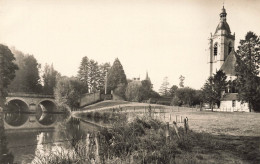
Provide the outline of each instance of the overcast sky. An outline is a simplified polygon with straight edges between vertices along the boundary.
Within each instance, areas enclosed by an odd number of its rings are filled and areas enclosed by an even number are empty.
[[[115,58],[118,57],[124,68],[127,78],[139,77],[144,78],[147,70],[154,86],[155,90],[158,90],[165,76],[168,76],[170,84],[179,85],[179,75],[185,76],[185,86],[189,86],[199,90],[209,75],[209,65],[207,64],[208,48],[208,39],[211,32],[214,33],[219,21],[219,14],[223,5],[223,1],[219,0],[119,0],[0,0],[0,43],[4,44],[10,47],[13,46],[17,49],[25,53],[33,54],[38,61],[43,65],[46,63],[53,64],[55,69],[67,76],[76,76],[83,55],[95,60],[99,63],[109,62],[112,64]],[[232,33],[236,32],[236,47],[245,34],[250,30],[260,35],[260,0],[225,0],[225,6],[227,13],[227,19]]]

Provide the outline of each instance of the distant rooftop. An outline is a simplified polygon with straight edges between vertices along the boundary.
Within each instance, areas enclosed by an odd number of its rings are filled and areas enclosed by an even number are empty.
[[[238,100],[238,93],[225,93],[222,99],[221,100],[221,101],[225,101]]]

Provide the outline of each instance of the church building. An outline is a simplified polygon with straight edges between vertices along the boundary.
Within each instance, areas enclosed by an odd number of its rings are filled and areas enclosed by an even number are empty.
[[[236,53],[234,49],[235,45],[235,33],[232,34],[229,26],[227,22],[227,14],[225,9],[224,6],[223,7],[220,14],[220,21],[215,31],[214,35],[211,34],[209,41],[210,47],[210,55],[209,59],[210,69],[210,76],[212,76],[219,70],[221,70],[226,74],[228,82],[230,80],[232,81],[236,79],[236,74],[235,70],[236,62]],[[248,103],[241,103],[238,99],[238,93],[232,93],[232,90],[228,89],[227,89],[225,93],[223,93],[219,109],[215,109],[215,111],[231,111],[229,112],[238,111],[249,112]]]

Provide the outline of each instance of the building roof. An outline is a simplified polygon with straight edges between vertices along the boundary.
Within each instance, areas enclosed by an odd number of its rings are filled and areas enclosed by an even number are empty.
[[[236,74],[235,70],[236,62],[236,51],[235,53],[234,48],[227,57],[225,61],[221,67],[220,69],[224,72],[226,73],[224,74],[231,76],[235,76]]]
[[[225,21],[221,21],[218,25],[216,29],[215,34],[220,30],[226,30],[228,34],[231,34],[231,31],[229,26],[227,22]]]
[[[225,93],[221,99],[221,101],[227,101],[238,100],[238,93]]]

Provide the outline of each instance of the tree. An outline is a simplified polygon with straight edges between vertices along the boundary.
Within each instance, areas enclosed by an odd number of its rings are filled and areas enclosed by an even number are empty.
[[[70,106],[72,108],[78,108],[79,106],[79,102],[81,95],[84,91],[84,86],[83,82],[78,79],[74,77],[70,78],[66,77],[62,77],[58,79],[54,92],[55,99],[57,102],[59,106],[66,105]]]
[[[260,105],[260,88],[259,90],[260,82],[259,76],[260,60],[260,40],[258,36],[254,33],[249,31],[246,35],[244,40],[240,40],[240,45],[238,46],[237,55],[237,64],[236,68],[237,78],[236,82],[237,82],[238,95],[239,99],[243,102],[247,102],[249,103],[249,107],[250,113],[252,109],[259,110],[260,112],[260,109],[256,107]]]
[[[78,74],[77,78],[78,77],[81,82],[82,82],[84,86],[83,86],[85,89],[87,93],[89,89],[89,83],[88,85],[89,77],[89,60],[87,56],[85,56],[84,58],[83,56],[79,69]]]
[[[169,94],[169,86],[168,77],[166,77],[168,76],[164,77],[163,82],[159,90],[160,95],[164,96],[168,96]]]
[[[54,93],[54,89],[56,85],[57,79],[59,76],[60,78],[60,73],[59,73],[54,69],[53,64],[51,65],[45,64],[44,70],[42,78],[43,78],[43,93],[46,94],[52,94]]]
[[[8,86],[14,78],[15,76],[15,72],[18,68],[16,64],[14,63],[15,59],[14,55],[12,53],[8,47],[4,45],[0,44],[0,111],[1,112],[1,108],[4,109],[5,99],[8,94],[8,92],[7,90]],[[0,163],[13,163],[14,156],[10,153],[7,147],[7,139],[5,135],[4,124],[3,117],[1,113],[0,112],[0,159]]]
[[[176,92],[178,88],[178,86],[174,85],[170,88],[169,93],[169,95],[172,97],[174,97]]]
[[[8,47],[4,45],[0,44],[0,108],[4,108],[5,97],[8,95],[8,91],[7,90],[8,86],[14,78],[15,76],[15,72],[18,68],[16,64],[14,63],[15,59],[14,55],[12,53]]]
[[[95,61],[91,59],[89,62],[88,80],[88,85],[90,93],[91,92],[96,92],[98,90],[99,86],[100,75],[100,71],[98,65],[99,64]]]
[[[181,75],[179,78],[180,79],[180,83],[179,84],[180,88],[183,88],[184,87],[184,83],[185,77]]]
[[[203,97],[203,101],[209,103],[211,106],[212,110],[215,103],[217,103],[218,107],[220,106],[221,95],[223,91],[225,91],[227,84],[226,80],[227,76],[225,74],[222,70],[219,70],[213,77],[209,77],[205,84],[204,85],[202,89]]]
[[[142,91],[142,96],[144,97],[141,97],[145,100],[146,100],[152,97],[153,88],[152,90],[153,86],[149,78],[148,80],[145,80],[141,81]]]
[[[109,71],[111,67],[110,63],[105,63],[100,65],[99,64],[100,75],[100,79],[98,83],[99,83],[98,85],[99,91],[100,89],[101,93],[105,93],[105,87],[106,79],[108,72]]]
[[[123,91],[127,84],[126,76],[122,65],[121,64],[118,58],[116,58],[110,70],[109,70],[107,79],[108,91],[114,90],[116,93],[116,88],[117,90],[117,91],[120,95],[120,96],[124,97]]]
[[[111,66],[110,65],[109,63],[105,63],[100,65],[97,64],[99,63],[91,59],[89,60],[87,56],[83,57],[79,68],[78,75],[77,77],[83,82],[87,92],[95,92],[98,90],[99,90],[103,93],[104,93],[105,85],[105,81],[106,75]]]
[[[129,83],[126,88],[126,92],[125,94],[126,98],[128,101],[132,101],[139,102],[143,100],[143,89],[144,89],[141,83],[139,82],[133,81]]]
[[[16,59],[15,63],[18,65],[19,69],[19,70],[15,72],[15,77],[13,81],[11,83],[9,89],[12,92],[29,92],[40,93],[42,90],[41,82],[40,79],[39,70],[41,66],[37,61],[33,55],[25,55],[21,52],[13,48],[12,51],[14,54]]]
[[[185,88],[181,88],[177,89],[177,90],[175,94],[176,95],[173,99],[174,105],[180,105],[178,106],[184,105],[193,106],[191,105],[196,105],[197,102],[196,97],[196,90],[188,87],[183,87]]]

